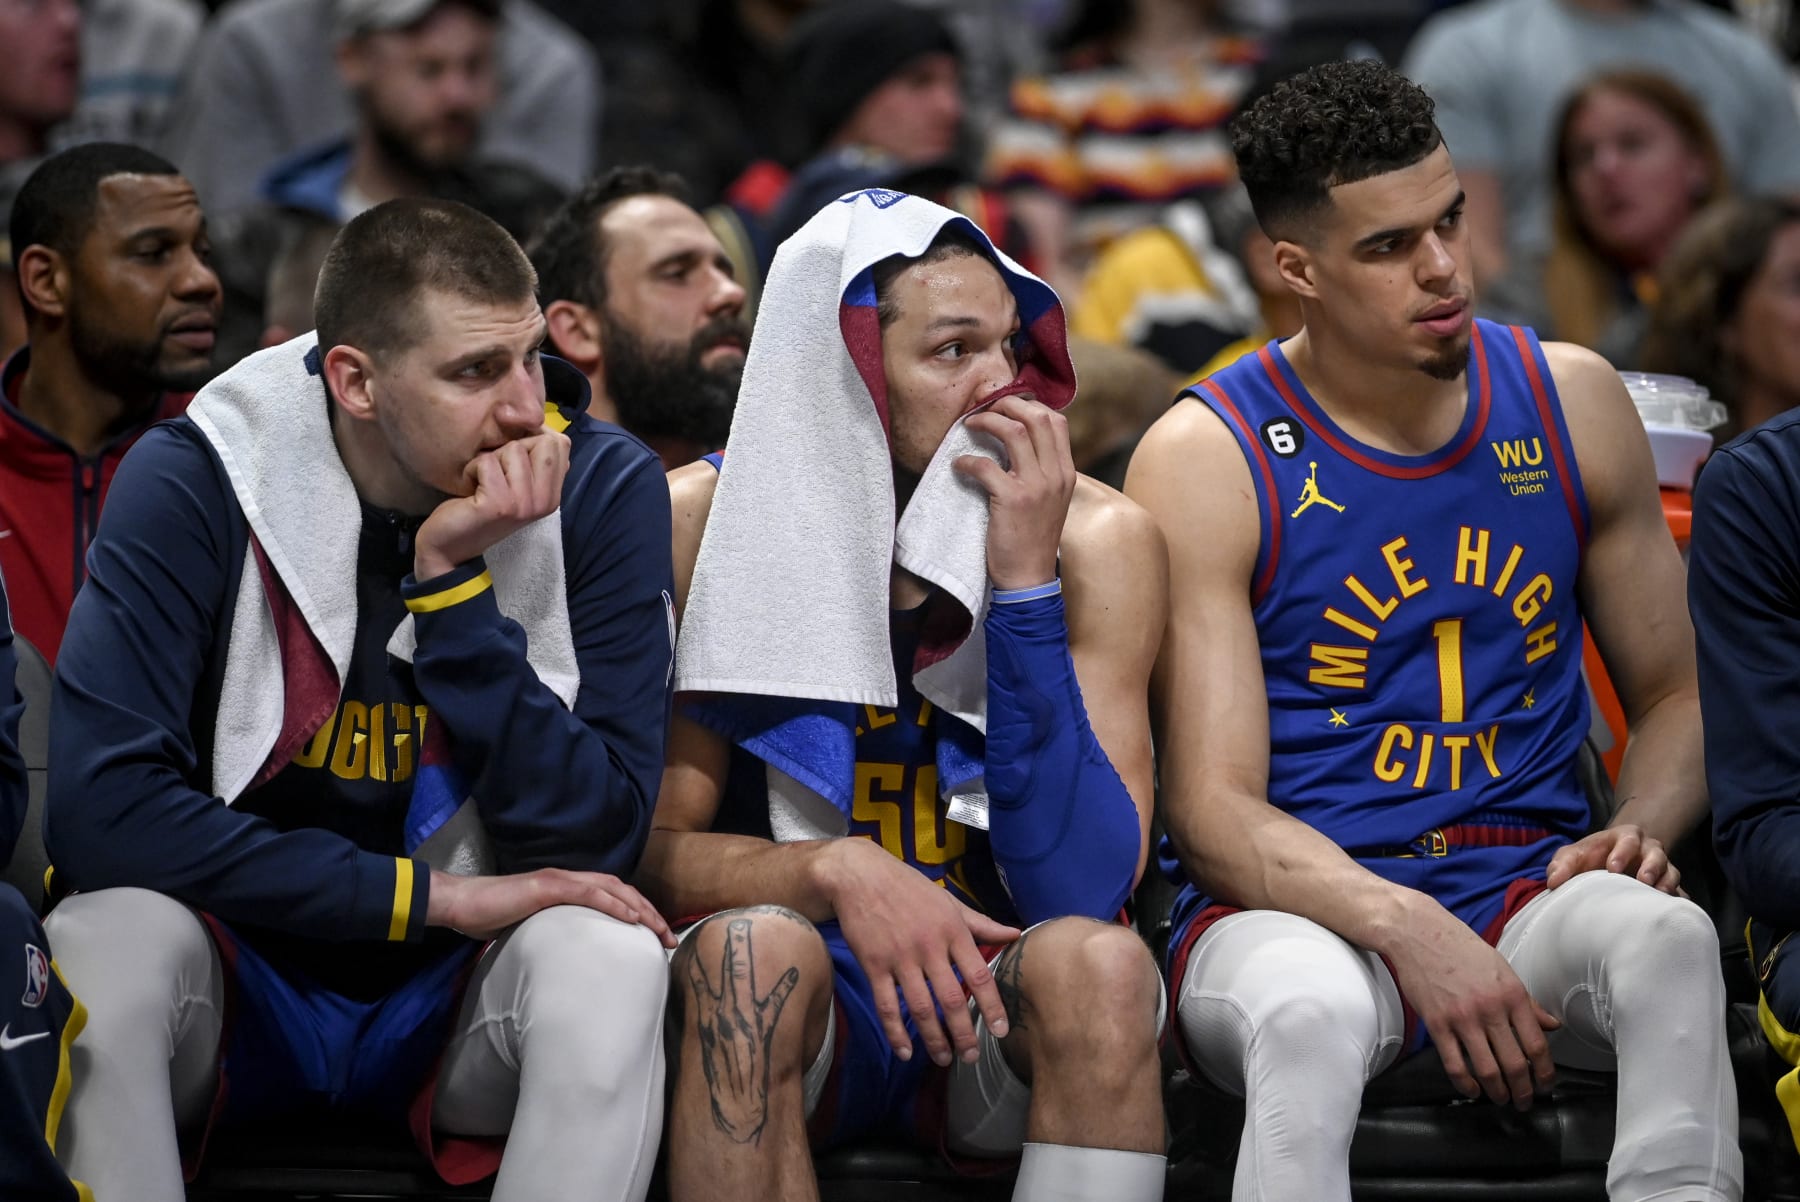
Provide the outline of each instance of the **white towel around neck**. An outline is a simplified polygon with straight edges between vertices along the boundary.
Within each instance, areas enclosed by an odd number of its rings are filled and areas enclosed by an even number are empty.
[[[311,332],[252,355],[201,389],[187,411],[219,456],[247,522],[273,570],[335,668],[340,687],[348,669],[357,624],[356,577],[362,506],[332,437],[324,380],[308,370],[307,359],[318,343]],[[242,795],[266,760],[282,730],[282,661],[271,610],[253,554],[247,551],[235,607],[219,705],[212,765],[214,791],[230,805]],[[486,556],[500,610],[524,627],[532,670],[570,708],[581,684],[567,607],[560,511],[533,522],[489,549]],[[415,645],[414,622],[409,614],[390,639],[388,651],[411,663]]]

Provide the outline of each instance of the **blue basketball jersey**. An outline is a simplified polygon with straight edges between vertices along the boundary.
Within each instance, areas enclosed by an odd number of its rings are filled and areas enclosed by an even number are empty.
[[[940,788],[938,761],[939,717],[913,684],[912,671],[926,609],[891,613],[890,645],[896,670],[897,703],[893,709],[863,704],[854,708],[854,761],[848,836],[867,838],[952,893],[959,901],[1002,922],[1015,924],[1019,918],[993,861],[986,831],[952,820]],[[742,746],[733,746],[728,780],[714,829],[770,838],[766,766]]]
[[[855,778],[849,834],[871,839],[975,909],[991,913],[998,901],[1000,921],[1012,921],[1010,902],[998,898],[985,832],[950,819],[939,789],[936,734],[931,705],[914,687],[911,670],[920,636],[922,609],[894,612],[890,622],[890,643],[897,670],[898,705],[892,710],[866,705],[858,707],[855,734]]]
[[[1480,932],[1498,913],[1509,882],[1541,871],[1556,848],[1585,829],[1589,810],[1576,773],[1577,752],[1589,725],[1576,585],[1588,527],[1586,503],[1551,375],[1533,333],[1477,320],[1472,337],[1467,408],[1458,432],[1439,450],[1424,456],[1397,455],[1359,443],[1338,427],[1309,394],[1275,342],[1204,381],[1190,393],[1227,423],[1247,459],[1263,521],[1251,595],[1270,707],[1269,802],[1321,831],[1382,877],[1429,893]],[[1179,927],[1207,900],[1184,884],[1175,916]],[[1176,868],[1165,844],[1164,868]]]

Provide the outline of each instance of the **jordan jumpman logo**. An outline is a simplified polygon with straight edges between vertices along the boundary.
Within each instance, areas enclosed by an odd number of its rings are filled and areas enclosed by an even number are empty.
[[[1316,480],[1317,461],[1309,461],[1309,477],[1303,486],[1299,506],[1291,513],[1290,518],[1296,518],[1303,512],[1314,504],[1321,504],[1340,513],[1345,512],[1345,507],[1329,499],[1320,493]]]

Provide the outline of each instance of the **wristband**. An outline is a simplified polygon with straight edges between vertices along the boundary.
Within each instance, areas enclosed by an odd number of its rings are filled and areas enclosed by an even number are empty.
[[[1062,592],[1062,585],[1059,577],[1041,585],[1018,589],[994,590],[991,597],[993,604],[1000,605],[1018,604],[1058,595]]]

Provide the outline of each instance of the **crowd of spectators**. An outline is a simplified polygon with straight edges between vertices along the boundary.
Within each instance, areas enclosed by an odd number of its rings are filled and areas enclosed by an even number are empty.
[[[307,326],[303,302],[332,231],[364,208],[400,195],[467,201],[528,243],[564,200],[606,167],[648,166],[704,218],[730,262],[748,323],[776,247],[827,200],[872,185],[925,194],[962,211],[1069,300],[1089,394],[1112,397],[1111,383],[1191,379],[1295,323],[1234,178],[1226,126],[1239,107],[1294,70],[1333,57],[1384,57],[1428,87],[1467,194],[1484,311],[1596,349],[1622,368],[1670,362],[1668,326],[1695,315],[1657,310],[1694,294],[1694,262],[1662,272],[1687,225],[1717,201],[1791,195],[1800,185],[1791,5],[1699,0],[1375,0],[1346,5],[1304,0],[980,0],[692,0],[585,5],[553,0],[0,0],[9,68],[0,84],[0,210],[45,153],[87,141],[131,142],[163,154],[192,184],[206,212],[223,299],[213,371]],[[17,349],[26,333],[15,287],[0,288],[0,354]],[[1646,359],[1653,323],[1666,349]]]

